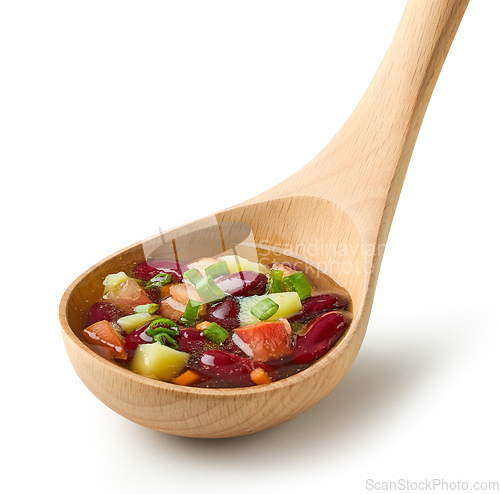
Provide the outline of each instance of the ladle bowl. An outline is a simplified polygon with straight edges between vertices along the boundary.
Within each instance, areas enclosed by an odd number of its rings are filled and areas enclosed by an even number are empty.
[[[273,427],[302,413],[327,396],[343,378],[355,360],[366,331],[384,248],[407,168],[431,93],[469,0],[409,0],[394,39],[374,79],[354,112],[337,134],[312,161],[287,180],[256,197],[236,206],[130,246],[102,260],[75,280],[65,292],[60,305],[60,320],[67,353],[78,375],[89,389],[109,407],[130,420],[156,430],[182,436],[213,438],[241,436]],[[351,297],[353,320],[347,332],[332,350],[306,370],[287,378],[270,384],[235,389],[207,389],[187,387],[145,378],[101,357],[80,339],[89,307],[102,296],[102,281],[108,274],[123,270],[169,249],[179,251],[179,243],[183,243],[182,255],[191,259],[219,252],[222,241],[222,250],[254,248],[259,260],[267,262],[287,256],[300,265],[310,264],[346,289]]]

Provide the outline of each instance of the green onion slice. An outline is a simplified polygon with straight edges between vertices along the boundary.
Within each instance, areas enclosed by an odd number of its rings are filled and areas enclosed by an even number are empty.
[[[134,308],[134,312],[137,313],[148,313],[151,315],[155,314],[158,310],[159,309],[159,305],[154,303],[150,303],[152,304],[139,305]]]
[[[279,293],[286,292],[287,288],[283,280],[284,271],[281,270],[271,269],[269,275],[267,284],[265,294]]]
[[[202,302],[190,299],[187,304],[183,315],[180,319],[182,323],[189,325],[194,323],[197,320],[200,308],[203,305]]]
[[[302,300],[311,296],[312,290],[311,286],[306,276],[302,272],[298,271],[291,275],[284,277],[283,280],[287,287],[289,291],[293,291],[297,292],[301,300]]]
[[[206,278],[203,278],[195,285],[196,289],[202,300],[208,303],[217,301],[221,300],[225,298],[225,294],[216,284],[211,276],[207,276]]]
[[[199,272],[194,268],[192,268],[183,273],[183,278],[192,284],[195,285],[200,281],[203,279]]]
[[[211,323],[208,327],[203,330],[203,333],[205,337],[214,343],[219,344],[225,343],[223,342],[230,336],[227,330],[220,326],[216,323]]]
[[[204,269],[207,276],[211,276],[214,279],[231,273],[229,269],[226,261],[222,261],[215,264],[210,265]]]
[[[268,319],[274,315],[279,309],[279,305],[269,298],[265,298],[252,307],[250,313],[259,319],[259,320],[263,321]]]
[[[161,287],[170,283],[172,279],[172,274],[170,273],[159,273],[159,274],[155,276],[149,280],[144,289],[148,289],[153,287],[157,287],[161,288]]]

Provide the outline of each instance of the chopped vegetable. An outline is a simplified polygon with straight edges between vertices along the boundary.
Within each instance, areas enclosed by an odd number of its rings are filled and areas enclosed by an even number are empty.
[[[148,288],[156,287],[160,288],[172,282],[172,274],[170,273],[160,273],[155,276],[149,280],[145,287],[145,289],[150,289]]]
[[[193,268],[203,277],[207,276],[206,275],[206,268],[211,265],[213,264],[217,264],[219,261],[213,258],[207,257],[205,257],[191,263],[187,265],[189,269]]]
[[[140,305],[135,307],[134,311],[136,314],[139,313],[147,313],[151,315],[155,314],[158,310],[160,305],[153,303],[150,304]]]
[[[253,271],[258,273],[267,274],[269,270],[267,267],[262,264],[255,262],[250,261],[237,255],[230,255],[224,256],[218,258],[219,261],[226,261],[229,269],[230,273],[235,273],[239,271]]]
[[[172,382],[179,385],[191,385],[195,383],[201,379],[201,376],[200,376],[196,373],[188,369],[180,375],[173,380]]]
[[[302,272],[298,271],[291,275],[284,277],[283,280],[287,287],[289,291],[293,291],[298,293],[301,300],[302,300],[311,296],[312,290],[311,286],[306,276]]]
[[[190,299],[196,301],[203,302],[195,287],[192,285],[184,283],[173,285],[170,290],[170,295],[179,302],[186,305]]]
[[[146,323],[153,320],[159,317],[145,312],[125,316],[117,320],[117,322],[122,329],[128,334],[129,334],[136,329]]]
[[[283,318],[278,321],[268,321],[242,327],[235,329],[235,334],[238,338],[234,338],[235,343],[251,357],[258,361],[264,361],[281,358],[291,353],[292,349],[291,329],[290,325],[286,319]],[[243,341],[243,345],[239,344]]]
[[[229,336],[228,331],[223,328],[216,323],[212,323],[202,331],[205,337],[214,343],[220,344],[224,343]]]
[[[183,324],[191,325],[195,323],[198,318],[199,312],[203,304],[198,301],[190,299],[187,304],[186,308],[183,315],[180,320]]]
[[[209,325],[210,327],[211,322],[208,321],[204,321],[199,323],[195,326],[196,329],[201,331],[202,330],[206,329]]]
[[[270,271],[265,293],[268,294],[286,292],[287,288],[283,280],[284,273],[282,270],[272,269]]]
[[[281,263],[273,263],[271,267],[271,269],[280,270],[284,272],[284,276],[288,276],[296,272],[296,270],[291,268],[289,265]]]
[[[251,313],[252,308],[259,302],[269,297],[274,302],[279,305],[279,310],[268,319],[274,321],[282,317],[287,318],[292,316],[302,309],[302,304],[298,295],[296,292],[286,292],[284,293],[278,293],[260,296],[256,295],[251,297],[246,297],[240,300],[240,307],[239,318],[241,326],[245,325],[258,323],[260,320]]]
[[[199,272],[194,268],[192,268],[187,271],[183,273],[183,278],[188,281],[194,285],[195,285],[203,279]]]
[[[83,334],[89,342],[93,344],[98,352],[105,357],[124,360],[127,360],[127,355],[124,345],[124,340],[123,338],[109,321],[100,321],[95,323],[83,330]]]
[[[251,308],[251,314],[258,318],[259,320],[263,321],[268,319],[276,313],[279,309],[279,305],[274,302],[268,297],[259,302]]]
[[[131,370],[146,377],[166,381],[171,381],[179,375],[187,364],[189,358],[189,354],[171,348],[156,342],[155,343],[143,344],[138,346],[131,363]]]
[[[171,320],[167,318],[160,318],[153,321],[150,325],[146,332],[147,335],[152,337],[154,341],[159,342],[160,344],[168,346],[177,350],[178,346],[177,341],[173,338],[179,334],[179,329],[176,323]]]
[[[215,279],[219,277],[230,274],[230,273],[227,262],[225,261],[221,261],[217,263],[207,266],[205,269],[206,276],[210,276],[214,279]]]
[[[206,276],[208,277],[204,278],[196,284],[196,289],[199,295],[203,301],[208,303],[217,301],[221,300],[225,298],[225,294],[215,283],[211,276]]]
[[[179,302],[172,297],[167,298],[162,300],[160,306],[160,314],[164,317],[174,320],[179,321],[184,313],[186,308],[186,304],[183,304]]]
[[[265,370],[259,367],[255,369],[250,373],[250,377],[253,382],[258,385],[263,384],[268,384],[272,382],[272,381],[269,376]]]
[[[152,302],[143,288],[132,278],[127,278],[126,281],[120,284],[104,295],[105,300],[113,304],[126,314],[133,314],[135,308],[139,305],[151,304]]]
[[[178,349],[179,347],[176,341],[170,331],[166,330],[157,330],[151,334],[146,331],[147,335],[152,337],[154,341],[155,341],[165,346],[167,346],[173,349]]]
[[[123,272],[118,272],[120,273],[112,274],[108,275],[105,279],[103,283],[104,287],[104,295],[106,294],[115,288],[122,283],[126,281],[129,277]]]
[[[170,291],[173,286],[175,286],[174,282],[161,287],[160,292],[160,299],[166,298],[170,296]]]

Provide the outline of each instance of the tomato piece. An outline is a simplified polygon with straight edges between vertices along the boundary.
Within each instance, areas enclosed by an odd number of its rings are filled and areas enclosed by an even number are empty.
[[[238,337],[243,343],[241,349],[258,361],[266,361],[283,357],[290,354],[292,350],[291,330],[290,325],[286,319],[282,318],[277,321],[262,322],[237,328],[234,331],[237,336],[235,342],[238,346]]]
[[[127,358],[127,354],[125,348],[125,342],[122,336],[117,331],[113,325],[108,321],[103,320],[95,323],[83,330],[83,333],[87,340],[95,346],[96,351],[105,357],[126,360]]]
[[[130,278],[125,281],[109,292],[105,294],[103,298],[117,307],[123,312],[128,315],[134,314],[134,308],[139,305],[144,305],[152,303],[145,290],[133,279]]]

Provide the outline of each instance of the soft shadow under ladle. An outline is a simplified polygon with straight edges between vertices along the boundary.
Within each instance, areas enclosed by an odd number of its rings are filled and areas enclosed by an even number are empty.
[[[142,261],[145,257],[143,243],[139,242],[101,261],[78,278],[66,291],[60,304],[60,318],[67,352],[77,373],[90,390],[111,408],[129,419],[151,428],[173,434],[197,437],[228,437],[248,434],[269,428],[297,416],[327,396],[342,379],[354,361],[364,337],[372,305],[382,254],[413,148],[433,89],[459,24],[468,4],[468,0],[409,0],[394,39],[376,75],[354,112],[337,134],[313,160],[287,180],[251,200],[216,214],[218,224],[244,223],[250,227],[257,245],[287,245],[298,259],[304,259],[320,268],[346,288],[352,298],[353,321],[347,333],[329,353],[303,372],[272,384],[236,389],[197,389],[147,379],[102,358],[87,347],[79,338],[89,306],[101,296],[103,278],[124,265]],[[203,219],[165,233],[173,239],[204,226],[207,222]],[[324,247],[305,252],[303,245],[309,241]]]

